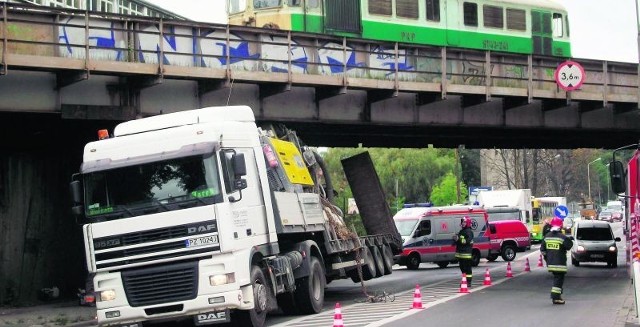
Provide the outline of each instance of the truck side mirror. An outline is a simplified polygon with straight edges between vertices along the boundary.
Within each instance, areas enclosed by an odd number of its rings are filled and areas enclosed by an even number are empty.
[[[609,172],[612,191],[617,194],[625,193],[626,189],[625,180],[625,173],[624,168],[622,162],[618,161],[614,161],[609,164]]]
[[[244,154],[240,153],[237,153],[233,155],[233,169],[235,176],[236,179],[242,176],[245,176],[247,172],[246,169],[246,165],[244,157]]]
[[[70,190],[72,201],[72,214],[77,217],[81,216],[83,214],[84,210],[82,194],[82,187],[81,182],[77,180],[73,180],[70,184]]]

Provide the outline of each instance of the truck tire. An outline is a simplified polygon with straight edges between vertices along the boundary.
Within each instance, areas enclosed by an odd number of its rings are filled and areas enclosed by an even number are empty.
[[[479,265],[481,257],[480,252],[476,249],[474,249],[472,253],[472,266],[475,267]]]
[[[309,276],[301,278],[296,282],[295,300],[300,312],[304,314],[311,314],[318,313],[322,310],[324,299],[324,292],[326,284],[324,269],[317,257],[310,257]]]
[[[385,268],[384,267],[384,263],[382,255],[378,247],[374,246],[370,246],[369,248],[371,252],[374,259],[374,265],[376,270],[376,274],[375,278],[383,276]]]
[[[441,268],[445,268],[449,265],[449,261],[440,261],[435,263]]]
[[[393,254],[389,245],[383,244],[381,247],[381,253],[383,257],[384,269],[384,274],[387,275],[392,273],[394,263]]]
[[[373,256],[367,246],[363,246],[360,251],[362,275],[362,280],[366,281],[376,277],[376,270],[374,262]],[[354,283],[362,282],[357,268],[349,270],[348,275]]]
[[[254,309],[248,310],[235,310],[232,314],[232,323],[237,326],[263,326],[265,322],[268,310],[269,294],[270,292],[268,283],[264,273],[258,266],[253,265],[251,269],[251,274],[250,276],[253,287],[254,299]]]
[[[418,269],[421,262],[421,259],[418,253],[413,253],[412,254],[408,256],[406,263],[407,269],[412,270],[416,270]]]
[[[516,249],[513,245],[509,244],[503,245],[503,246],[501,250],[501,255],[504,261],[505,261],[509,262],[514,260],[516,256]]]
[[[293,293],[285,293],[281,294],[277,294],[277,300],[278,306],[282,311],[285,315],[294,315],[299,314],[299,311],[296,305],[296,303],[295,298]]]

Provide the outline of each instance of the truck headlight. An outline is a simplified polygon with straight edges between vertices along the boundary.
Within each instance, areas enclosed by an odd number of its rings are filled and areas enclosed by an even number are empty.
[[[102,302],[114,300],[116,299],[116,294],[115,290],[111,289],[112,290],[107,290],[98,292],[98,297]]]
[[[218,286],[233,283],[235,282],[235,274],[233,273],[229,273],[227,274],[223,274],[211,275],[209,278],[211,287],[212,286]]]

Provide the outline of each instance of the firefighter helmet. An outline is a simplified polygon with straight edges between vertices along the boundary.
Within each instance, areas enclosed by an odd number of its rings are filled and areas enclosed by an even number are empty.
[[[550,225],[553,227],[562,227],[563,225],[563,221],[562,219],[558,217],[554,217],[551,221]]]
[[[470,217],[468,216],[464,216],[461,220],[460,224],[461,228],[470,227],[472,226],[472,221]]]

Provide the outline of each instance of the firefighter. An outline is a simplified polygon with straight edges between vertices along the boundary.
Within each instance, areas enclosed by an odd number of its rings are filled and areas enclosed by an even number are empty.
[[[572,240],[563,234],[561,230],[563,223],[562,219],[555,217],[550,221],[551,229],[549,233],[545,235],[541,245],[540,250],[546,261],[548,270],[553,274],[553,285],[551,291],[552,304],[564,304],[565,302],[562,298],[564,278],[567,271],[567,251],[571,249],[573,245]]]
[[[452,236],[456,246],[455,258],[459,261],[459,266],[462,273],[466,275],[467,282],[470,287],[472,279],[472,252],[474,235],[472,229],[472,221],[470,217],[464,216],[461,220],[460,224],[461,230],[457,233],[459,234]]]

